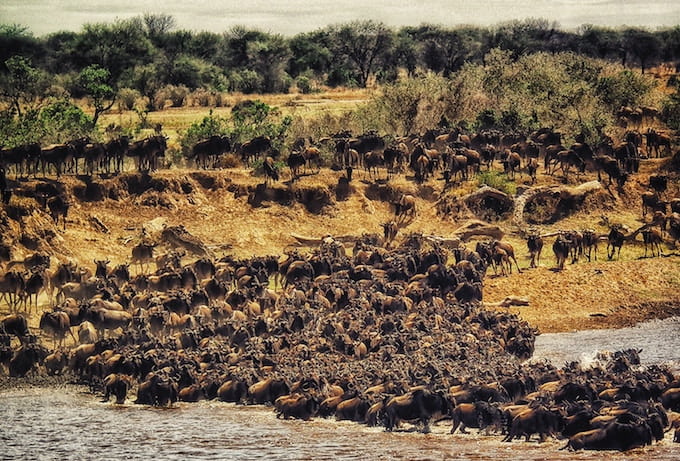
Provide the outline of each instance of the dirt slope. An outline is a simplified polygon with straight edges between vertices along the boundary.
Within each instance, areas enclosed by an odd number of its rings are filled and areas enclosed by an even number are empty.
[[[433,178],[422,186],[402,176],[377,183],[358,170],[348,187],[337,185],[342,173],[324,169],[318,174],[310,174],[291,185],[286,171],[282,181],[267,189],[261,187],[262,178],[254,177],[247,168],[204,172],[174,169],[161,171],[148,178],[133,174],[89,181],[73,177],[64,177],[63,186],[71,201],[67,230],[55,227],[33,198],[21,197],[21,189],[29,191],[45,181],[33,181],[15,184],[18,194],[3,217],[3,241],[10,241],[14,259],[20,259],[36,250],[49,251],[56,260],[72,259],[93,268],[93,259],[110,259],[112,264],[129,261],[132,246],[142,238],[142,232],[157,237],[164,226],[183,226],[192,235],[204,242],[218,257],[228,253],[245,257],[264,254],[280,254],[297,242],[292,233],[306,236],[382,234],[381,224],[395,217],[392,202],[403,193],[415,195],[417,203],[417,216],[413,221],[402,223],[398,239],[411,231],[449,237],[465,217],[465,213],[442,215],[437,203],[442,198],[443,180]],[[531,302],[528,307],[511,308],[544,332],[623,326],[648,318],[677,314],[680,309],[680,257],[664,246],[669,257],[638,259],[644,253],[641,245],[625,245],[620,261],[607,261],[603,241],[597,261],[568,265],[563,272],[554,272],[550,237],[545,244],[541,267],[505,277],[494,277],[490,270],[485,286],[485,300],[498,301],[509,295],[527,296]],[[540,232],[549,233],[561,229],[592,228],[604,234],[607,230],[601,216],[606,215],[611,222],[622,222],[633,230],[641,225],[639,194],[647,184],[649,174],[657,170],[659,161],[648,161],[643,167],[643,172],[627,185],[623,192],[607,191],[581,205],[578,211],[552,224],[537,226]],[[515,246],[521,268],[528,268],[525,243],[508,215],[496,222],[506,233],[505,239]],[[476,184],[471,182],[446,194],[458,197],[477,188]],[[540,175],[539,184],[560,184],[561,179]],[[678,181],[672,182],[669,196],[680,196]],[[521,186],[528,181],[525,177],[517,180]],[[597,179],[591,172],[586,179]],[[188,255],[186,261],[198,256]]]

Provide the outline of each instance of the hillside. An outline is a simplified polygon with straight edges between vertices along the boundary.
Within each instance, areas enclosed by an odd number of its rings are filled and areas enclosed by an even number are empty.
[[[188,233],[205,243],[217,258],[230,253],[239,257],[280,254],[299,243],[293,234],[318,238],[329,234],[335,236],[359,236],[365,233],[383,234],[381,225],[394,217],[394,202],[403,192],[416,196],[417,215],[412,221],[401,223],[397,240],[412,232],[452,238],[455,229],[474,216],[468,211],[443,214],[441,204],[478,188],[474,180],[443,193],[444,181],[436,177],[419,186],[409,176],[399,175],[387,182],[384,170],[378,183],[357,169],[347,189],[337,185],[342,173],[323,168],[319,173],[310,172],[291,185],[288,172],[284,170],[282,181],[266,189],[261,184],[264,179],[252,175],[249,169],[202,171],[186,169],[162,170],[148,177],[130,173],[114,177],[89,180],[68,176],[60,182],[35,180],[13,184],[16,193],[2,215],[3,243],[11,245],[13,260],[21,259],[35,251],[47,251],[58,261],[70,259],[88,267],[94,267],[93,259],[108,259],[114,264],[130,261],[131,249],[145,234],[157,240],[164,226],[183,226]],[[553,271],[552,238],[547,238],[539,268],[496,277],[490,269],[485,282],[485,301],[499,301],[509,295],[529,297],[530,306],[510,308],[543,332],[624,326],[652,317],[663,317],[680,312],[680,262],[677,251],[664,246],[665,257],[640,259],[644,252],[641,244],[624,246],[621,260],[608,262],[602,241],[598,261],[588,262],[584,259],[560,272]],[[601,190],[587,197],[577,210],[551,224],[534,226],[543,234],[559,230],[591,228],[606,235],[603,215],[634,230],[642,225],[639,196],[648,182],[648,176],[659,169],[660,159],[643,162],[642,172],[626,185],[622,192]],[[36,187],[41,191],[63,188],[71,202],[66,231],[54,225],[34,198]],[[521,231],[509,214],[503,214],[495,223],[506,233],[504,239],[513,245],[521,267],[525,269],[530,265]],[[560,175],[550,177],[539,174],[538,186],[563,185]],[[680,196],[677,181],[670,181],[669,197]],[[518,187],[528,187],[528,177],[517,177]],[[586,180],[596,179],[595,173],[588,173]],[[188,254],[186,262],[199,257]],[[474,248],[474,239],[466,245]],[[351,251],[351,242],[345,245]]]

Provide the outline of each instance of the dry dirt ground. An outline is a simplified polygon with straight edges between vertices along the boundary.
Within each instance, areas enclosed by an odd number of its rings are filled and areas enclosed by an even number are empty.
[[[184,226],[186,230],[209,246],[217,258],[227,253],[242,257],[270,254],[280,255],[298,242],[291,234],[308,236],[382,234],[381,224],[395,217],[391,200],[400,193],[410,193],[417,197],[417,217],[411,221],[402,223],[397,240],[411,232],[450,237],[463,220],[461,216],[443,216],[437,213],[437,202],[441,197],[444,182],[436,177],[421,186],[401,175],[380,186],[361,171],[356,171],[346,200],[338,197],[336,187],[342,173],[323,168],[320,173],[309,173],[291,185],[289,172],[283,170],[282,181],[262,193],[262,178],[254,176],[247,168],[203,172],[190,169],[161,170],[140,186],[138,175],[131,173],[107,179],[95,178],[88,187],[82,179],[68,176],[62,179],[67,192],[73,198],[66,231],[53,225],[33,199],[16,196],[11,204],[28,213],[19,220],[5,219],[5,240],[29,242],[29,249],[17,243],[13,248],[14,258],[20,259],[36,250],[47,250],[57,261],[71,259],[94,269],[94,259],[109,259],[112,265],[130,261],[132,246],[141,240],[143,231],[153,237],[165,226]],[[508,217],[495,222],[505,231],[505,240],[513,244],[523,271],[506,276],[494,276],[490,270],[484,288],[485,301],[499,301],[509,295],[528,297],[529,306],[509,308],[543,332],[553,332],[628,326],[646,319],[680,314],[680,258],[677,250],[662,245],[667,257],[641,258],[644,252],[641,242],[625,244],[620,260],[609,261],[602,242],[597,261],[587,262],[584,257],[576,264],[567,264],[562,272],[555,271],[551,247],[553,239],[547,238],[539,268],[530,270],[525,241]],[[586,202],[580,210],[553,224],[535,226],[542,234],[562,229],[593,229],[606,235],[607,229],[601,216],[635,229],[642,225],[639,194],[647,183],[649,174],[660,166],[660,160],[648,160],[643,167],[643,173],[627,184],[622,194],[614,190],[601,193],[610,196]],[[559,183],[562,178],[540,175],[539,184]],[[670,196],[680,196],[677,181],[671,181]],[[476,189],[476,183],[463,186],[467,191]],[[35,187],[31,183],[21,183],[20,187]],[[526,176],[517,180],[521,184],[527,182]],[[186,263],[198,256],[187,255]],[[474,248],[475,241],[465,243]],[[319,207],[319,200],[327,205]]]

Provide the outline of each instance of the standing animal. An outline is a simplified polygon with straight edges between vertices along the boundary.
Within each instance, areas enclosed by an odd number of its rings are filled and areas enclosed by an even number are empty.
[[[617,258],[620,258],[620,252],[626,237],[622,231],[621,226],[615,225],[610,228],[608,236],[607,253],[609,260],[613,259],[613,255],[617,253]]]
[[[63,311],[55,311],[49,312],[45,311],[40,318],[39,328],[52,336],[55,346],[62,346],[62,345],[67,333],[71,335],[75,343],[76,339],[70,328],[70,319],[67,313]]]
[[[529,252],[530,258],[530,267],[533,268],[537,267],[540,262],[540,256],[544,243],[542,238],[539,234],[533,233],[527,237],[527,247]]]
[[[427,389],[419,388],[404,395],[393,397],[384,405],[385,425],[386,429],[390,431],[397,427],[400,421],[417,421],[422,424],[425,434],[430,431],[429,425],[431,420],[437,420],[451,415],[452,408],[449,400],[440,392],[434,392]]]
[[[571,250],[572,242],[568,239],[567,235],[560,233],[557,238],[553,244],[553,251],[555,255],[557,269],[561,271],[564,267],[565,262]]]
[[[50,214],[56,225],[58,225],[60,217],[63,221],[63,226],[64,232],[66,229],[66,223],[68,212],[69,212],[70,204],[66,198],[61,195],[57,195],[59,196],[52,197],[48,199],[46,204]]]
[[[267,157],[263,163],[263,169],[265,177],[265,187],[272,181],[279,181],[279,173],[277,168],[272,157]]]
[[[641,231],[643,238],[645,252],[644,256],[647,257],[647,250],[649,245],[651,248],[651,254],[654,258],[654,251],[656,247],[657,252],[657,256],[661,256],[661,250],[660,245],[662,241],[661,233],[659,229],[652,227]]]
[[[131,264],[138,264],[140,268],[140,271],[145,272],[148,268],[148,264],[154,260],[153,250],[158,244],[153,244],[141,242],[132,248],[132,257]]]
[[[416,215],[416,200],[414,196],[409,194],[403,194],[398,201],[394,203],[395,207],[395,216],[397,219],[414,218]]]

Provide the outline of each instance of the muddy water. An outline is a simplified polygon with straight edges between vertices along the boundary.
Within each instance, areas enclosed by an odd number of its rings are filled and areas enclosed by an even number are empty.
[[[559,451],[565,441],[550,440],[541,444],[536,441],[503,443],[500,436],[449,434],[449,425],[445,422],[434,425],[432,433],[427,435],[406,430],[392,433],[351,423],[320,419],[309,422],[277,420],[271,408],[247,407],[217,402],[181,403],[170,409],[157,409],[130,404],[121,406],[99,403],[95,397],[75,387],[66,386],[57,388],[25,388],[0,391],[0,459],[78,460],[83,459],[154,459],[173,460],[196,459],[339,459],[459,460],[507,459],[512,460],[584,460],[593,458],[593,453]],[[615,350],[631,347],[642,348],[641,360],[645,363],[669,362],[678,369],[677,339],[680,329],[679,318],[644,323],[634,328],[611,331],[602,330],[539,336],[535,358],[552,360],[557,366],[568,360],[591,360],[597,350]],[[670,432],[665,440],[653,446],[624,453],[607,453],[611,461],[641,459],[680,460],[680,444],[673,444]]]
[[[641,349],[640,358],[642,364],[667,364],[676,372],[680,371],[680,317],[673,317],[662,320],[653,320],[641,323],[634,327],[611,330],[587,330],[570,333],[542,334],[536,338],[534,359],[547,359],[557,366],[561,366],[568,361],[580,361],[586,364],[594,359],[598,351],[616,351],[630,348]]]
[[[368,428],[356,424],[319,419],[310,422],[277,420],[272,411],[262,407],[246,407],[216,402],[182,403],[171,409],[156,409],[131,405],[119,406],[99,403],[88,394],[81,394],[75,388],[33,389],[0,392],[0,415],[3,421],[0,430],[0,459],[78,460],[83,459],[152,459],[175,460],[198,459],[284,459],[297,460],[330,459],[340,460],[369,458],[373,460],[392,459],[414,460],[447,459],[485,460],[489,459],[530,460],[562,459],[569,460],[592,459],[592,453],[571,453],[558,450],[564,445],[564,441],[502,443],[499,436],[448,434],[448,424],[444,422],[434,427],[433,433],[427,435],[408,431],[388,433],[379,428]],[[680,460],[680,444],[672,444],[669,433],[666,439],[653,447],[608,455],[611,460],[645,459]]]

